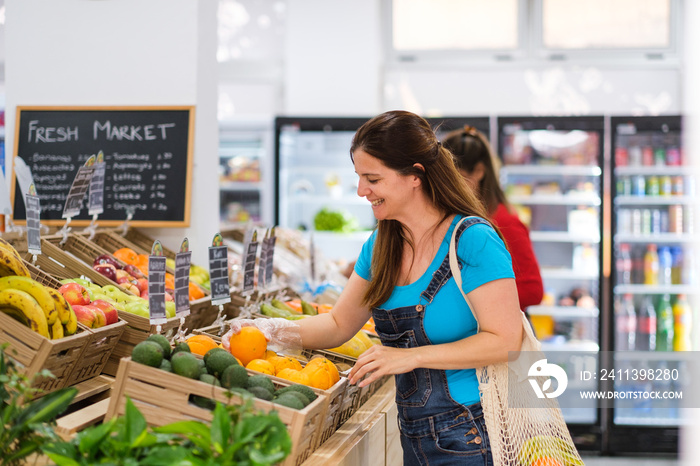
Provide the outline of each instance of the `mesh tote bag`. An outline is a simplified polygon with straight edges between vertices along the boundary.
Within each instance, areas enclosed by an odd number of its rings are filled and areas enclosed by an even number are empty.
[[[526,466],[543,465],[580,466],[584,465],[572,440],[556,398],[538,398],[534,384],[545,390],[552,384],[549,376],[537,376],[539,364],[547,359],[525,316],[521,311],[523,335],[521,350],[516,360],[493,364],[476,369],[479,380],[479,388],[486,426],[491,446],[494,464],[498,466]],[[468,298],[462,289],[461,273],[457,259],[455,235],[463,218],[455,228],[451,239],[449,255],[452,274],[468,305],[473,309]]]

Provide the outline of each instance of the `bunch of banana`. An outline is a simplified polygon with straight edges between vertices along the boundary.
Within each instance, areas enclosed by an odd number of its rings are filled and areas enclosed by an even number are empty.
[[[71,306],[59,292],[43,285],[29,277],[15,275],[0,277],[0,310],[27,326],[44,337],[51,339],[59,339],[66,335],[74,334],[77,330],[77,318]]]
[[[30,277],[30,273],[24,264],[22,258],[15,248],[8,242],[0,237],[0,276],[15,276]]]

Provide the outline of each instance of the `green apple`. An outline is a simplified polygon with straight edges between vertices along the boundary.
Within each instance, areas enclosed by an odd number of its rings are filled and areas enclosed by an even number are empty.
[[[124,305],[124,311],[137,315],[147,318],[150,318],[149,314],[148,303],[146,302],[141,303],[137,302],[132,302]]]
[[[166,313],[166,317],[169,318],[175,317],[176,313],[176,306],[174,301],[168,301],[165,303]]]

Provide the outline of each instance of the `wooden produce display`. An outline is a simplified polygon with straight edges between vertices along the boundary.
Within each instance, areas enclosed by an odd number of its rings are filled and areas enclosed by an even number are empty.
[[[212,412],[189,402],[191,396],[198,396],[212,399],[225,404],[239,404],[244,402],[237,394],[228,392],[225,388],[218,387],[134,362],[129,358],[123,358],[120,363],[118,372],[113,387],[106,419],[124,414],[127,395],[139,409],[150,426],[159,426],[185,419],[192,419],[210,423],[212,417]],[[318,398],[301,410],[294,409],[260,399],[253,399],[254,407],[265,412],[276,411],[283,423],[287,426],[293,445],[291,455],[281,464],[285,466],[298,465],[311,455],[317,445],[327,400],[323,394],[319,394]],[[289,385],[288,381],[273,381],[277,387]]]

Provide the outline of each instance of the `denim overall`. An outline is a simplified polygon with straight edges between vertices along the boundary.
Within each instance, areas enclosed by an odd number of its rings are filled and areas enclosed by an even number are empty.
[[[396,400],[404,459],[404,465],[493,465],[480,402],[467,406],[454,401],[449,392],[445,370],[418,368],[410,372],[395,375],[396,387]],[[407,348],[431,345],[423,326],[424,307],[431,304],[434,297],[452,276],[448,254],[439,267],[428,286],[420,295],[419,304],[387,310],[376,308],[372,309],[376,330],[384,346]],[[456,242],[466,228],[476,223],[487,223],[481,219],[469,217],[460,225],[456,235]]]

